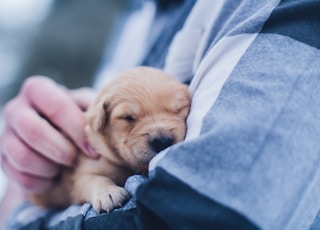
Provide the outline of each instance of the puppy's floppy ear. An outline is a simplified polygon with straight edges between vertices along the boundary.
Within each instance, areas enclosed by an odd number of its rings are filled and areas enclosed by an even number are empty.
[[[107,125],[109,121],[110,109],[110,105],[109,101],[105,100],[101,100],[93,106],[87,114],[87,118],[91,127],[92,130],[98,132],[104,132]]]
[[[108,102],[104,102],[102,106],[102,108],[100,108],[100,112],[97,118],[97,125],[96,129],[97,131],[103,133],[108,123],[109,119],[109,110],[110,104]]]

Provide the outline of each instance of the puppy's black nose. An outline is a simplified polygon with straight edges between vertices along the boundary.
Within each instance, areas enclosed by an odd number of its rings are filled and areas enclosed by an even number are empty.
[[[172,145],[173,143],[173,138],[170,136],[161,136],[152,138],[149,140],[149,144],[152,150],[158,153],[159,152],[164,149]]]

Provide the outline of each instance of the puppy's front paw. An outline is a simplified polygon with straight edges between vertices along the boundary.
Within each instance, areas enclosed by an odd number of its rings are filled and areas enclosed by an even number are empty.
[[[108,187],[104,189],[100,189],[100,191],[95,191],[92,197],[91,202],[91,203],[93,207],[98,213],[102,211],[103,210],[109,212],[113,210],[114,208],[123,206],[122,205],[122,203],[130,198],[130,194],[123,188],[118,186],[108,186]]]

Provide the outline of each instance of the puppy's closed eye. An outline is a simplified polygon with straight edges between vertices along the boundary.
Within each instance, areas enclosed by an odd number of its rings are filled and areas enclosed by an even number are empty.
[[[125,102],[120,102],[116,105],[114,106],[112,111],[110,120],[112,120],[114,118],[118,120],[123,121],[127,123],[133,123],[138,120],[137,119],[140,111],[140,106],[135,103],[130,101],[129,103],[127,102],[128,100],[127,98],[127,101]]]
[[[121,115],[121,119],[126,121],[130,123],[132,123],[136,120],[133,115],[129,115],[127,114],[122,116]]]

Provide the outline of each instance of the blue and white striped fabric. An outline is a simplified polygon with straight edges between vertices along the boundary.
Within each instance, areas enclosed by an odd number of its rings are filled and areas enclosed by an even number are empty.
[[[192,106],[188,122],[188,132],[185,142],[173,146],[158,155],[150,164],[150,178],[139,187],[133,201],[128,208],[100,216],[83,214],[78,206],[77,221],[75,215],[50,227],[50,229],[100,228],[121,229],[288,229],[320,229],[320,136],[320,0],[226,0],[214,1],[206,0],[196,1],[184,1],[180,8],[195,4],[182,28],[176,25],[175,36],[167,52],[161,52],[165,38],[160,36],[143,63],[159,67],[160,63],[166,63],[160,67],[185,82],[190,82],[190,90],[192,94]],[[27,224],[28,228],[45,226],[55,214],[51,214]],[[140,178],[134,179],[127,186],[139,184]],[[175,30],[166,27],[164,31]],[[91,213],[89,206],[86,213]]]
[[[243,214],[263,229],[305,229],[311,226],[320,207],[320,161],[320,40],[320,1],[274,1],[225,1],[222,6],[225,11],[232,9],[233,13],[226,13],[214,19],[211,29],[212,39],[209,50],[205,53],[195,71],[190,87],[193,94],[192,110],[188,122],[188,134],[186,143],[173,147],[157,165],[204,195]],[[210,9],[221,8],[221,1],[212,1]]]

